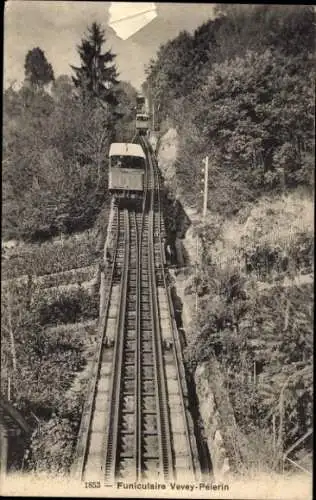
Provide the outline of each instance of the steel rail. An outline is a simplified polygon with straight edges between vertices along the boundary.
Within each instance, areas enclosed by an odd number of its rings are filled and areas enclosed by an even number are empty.
[[[126,226],[125,243],[126,250],[124,260],[119,317],[118,333],[114,347],[113,366],[111,381],[111,388],[110,392],[111,396],[108,428],[106,436],[105,453],[105,469],[104,473],[106,482],[113,482],[115,478],[115,474],[118,432],[118,427],[120,403],[122,362],[123,360],[124,336],[124,332],[126,309],[126,302],[128,279],[128,269],[130,249],[130,231],[127,210],[124,210]]]
[[[148,186],[148,170],[144,174],[144,191],[141,223],[138,232],[138,251],[137,274],[137,282],[140,286],[137,286],[136,319],[137,323],[136,338],[137,372],[137,450],[136,473],[137,480],[140,480],[142,476],[143,465],[142,448],[143,450],[142,427],[143,422],[142,401],[142,367],[141,344],[141,330],[140,328],[142,279],[141,280],[143,250],[142,243],[142,236],[144,232],[146,208],[149,191]],[[137,132],[133,138],[132,142],[138,142],[138,134]]]
[[[177,328],[174,316],[174,312],[170,290],[169,286],[167,284],[164,266],[161,266],[163,284],[167,294],[167,301],[172,334],[174,342],[173,350],[179,389],[181,390],[180,398],[182,409],[186,424],[185,427],[186,436],[189,447],[190,453],[188,454],[193,473],[196,475],[197,471],[197,467],[195,463],[194,457],[197,453],[191,439],[189,430],[190,428],[186,408],[184,402],[184,394],[187,393],[185,373],[184,370],[183,357],[180,343],[177,333]],[[161,236],[161,226],[160,222],[161,214],[160,185],[158,173],[158,167],[156,164],[156,160],[152,158],[150,145],[146,144],[151,165],[156,180],[155,185],[155,193],[157,201],[159,218],[158,216],[158,228],[161,264],[163,260],[164,251]],[[145,139],[144,142],[148,142]]]
[[[129,243],[129,250],[126,254],[124,277],[124,286],[122,289],[122,294],[120,306],[120,325],[117,334],[117,339],[115,345],[112,380],[111,381],[111,404],[105,451],[105,479],[106,483],[114,483],[121,460],[119,455],[120,443],[120,420],[123,415],[123,397],[122,388],[124,380],[122,380],[123,369],[125,332],[128,326],[126,322],[126,311],[128,302],[128,291],[129,257],[132,251],[131,242],[131,236],[129,231],[128,239]],[[135,310],[136,314],[135,323],[135,379],[134,383],[135,405],[134,412],[135,420],[134,433],[135,431],[134,441],[135,475],[137,479],[141,479],[142,467],[142,380],[141,355],[140,314],[141,292],[141,270],[142,252],[141,237],[143,232],[146,200],[148,192],[147,186],[147,182],[144,182],[144,196],[141,223],[138,225],[135,211],[128,212],[128,217],[134,221],[135,232],[136,256],[136,271],[135,275],[136,283],[135,289],[136,295],[136,303]]]
[[[141,408],[142,404],[141,397],[141,365],[140,342],[140,311],[141,291],[140,287],[141,281],[141,243],[142,225],[140,231],[138,230],[136,216],[135,212],[132,213],[135,219],[136,233],[137,256],[136,267],[136,323],[135,327],[136,333],[136,347],[135,351],[136,363],[136,373],[135,382],[136,386],[135,390],[136,398],[135,402],[136,406],[135,410],[136,416],[135,440],[136,444],[136,478],[139,479],[141,470],[142,452],[141,425],[142,418],[141,417]]]
[[[175,332],[175,323],[169,288],[166,283],[161,236],[161,216],[159,211],[158,223],[159,247],[158,255],[155,225],[157,221],[156,211],[160,209],[159,178],[148,142],[143,136],[135,136],[133,141],[141,144],[146,154],[146,170],[144,174],[144,191],[142,211],[137,215],[135,211],[124,209],[124,225],[126,229],[124,236],[125,248],[120,285],[119,313],[113,353],[112,370],[108,400],[109,405],[107,425],[104,438],[102,462],[104,469],[104,479],[106,484],[113,484],[117,476],[131,472],[139,482],[154,459],[158,461],[161,475],[168,481],[175,477],[171,419],[168,403],[168,392],[165,371],[158,294],[156,283],[156,263],[161,271],[168,299],[169,313],[174,344],[173,348],[181,403],[185,418],[185,431],[189,445],[192,470],[195,470],[187,414],[184,403],[185,383],[184,369],[178,357],[181,353],[181,346]],[[95,362],[96,372],[90,385],[91,395],[86,402],[85,411],[88,415],[81,423],[81,432],[86,432],[84,446],[77,465],[83,479],[89,447],[90,428],[92,424],[100,370],[108,314],[111,297],[109,292],[106,305],[105,322],[97,357]],[[118,220],[115,251],[110,278],[110,293],[112,289],[118,249],[120,218],[118,209],[117,214]],[[152,414],[155,415],[156,428],[150,424]],[[151,409],[151,397],[155,406]],[[145,436],[154,436],[154,445],[152,439]],[[157,445],[157,456],[153,451]],[[132,400],[132,407],[127,403]]]
[[[184,402],[183,394],[186,392],[186,382],[181,345],[177,333],[176,335],[177,329],[176,322],[174,316],[174,312],[170,289],[166,281],[166,276],[164,268],[162,268],[162,277],[168,300],[167,302],[168,306],[170,322],[171,322],[171,329],[174,342],[174,357],[179,388],[181,389],[181,404],[186,424],[185,428],[187,441],[188,442],[190,451],[189,456],[190,461],[193,472],[196,474],[196,467],[194,459],[194,453],[192,443],[192,439],[190,438],[188,417]],[[160,190],[159,181],[157,180],[158,189],[157,190],[159,217],[161,217],[160,206]],[[161,236],[159,238],[161,259],[164,251],[162,245]],[[159,222],[159,236],[160,236],[161,227]]]
[[[113,260],[108,282],[110,286],[105,308],[105,325],[101,323],[102,327],[97,354],[95,358],[94,365],[95,373],[91,380],[88,389],[88,397],[85,402],[78,434],[78,442],[75,454],[76,458],[72,469],[72,473],[75,477],[79,476],[81,480],[83,479],[86,460],[88,453],[90,432],[93,414],[93,410],[98,381],[99,373],[106,330],[106,326],[111,298],[112,290],[114,279],[115,268],[118,251],[118,246],[120,226],[119,209],[115,206],[117,221],[117,227]]]
[[[153,342],[156,376],[157,393],[156,394],[159,412],[160,430],[160,442],[163,473],[165,480],[171,480],[174,476],[174,468],[171,441],[171,428],[169,414],[167,391],[162,348],[158,298],[157,294],[156,283],[154,241],[153,242],[154,226],[154,211],[155,181],[155,175],[149,149],[143,136],[140,140],[145,149],[152,180],[150,203],[149,222],[149,274],[151,294],[151,308],[153,323]]]

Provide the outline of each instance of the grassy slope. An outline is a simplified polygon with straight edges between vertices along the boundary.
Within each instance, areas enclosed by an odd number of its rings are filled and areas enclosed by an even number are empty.
[[[248,245],[263,247],[268,246],[272,247],[279,246],[282,251],[289,255],[300,234],[312,235],[314,225],[313,214],[313,199],[301,189],[281,196],[260,198],[256,204],[250,204],[237,217],[224,221],[219,237],[209,249],[212,255],[212,259],[220,265],[228,263],[239,263],[243,265],[244,248]],[[295,263],[297,273],[312,270],[299,265],[293,257],[291,264],[291,271],[295,272]]]
[[[214,304],[214,311],[225,309],[223,291],[220,285],[236,273],[242,275],[244,288],[249,296],[260,301],[260,293],[273,294],[263,291],[275,284],[294,285],[299,288],[312,281],[313,263],[312,241],[313,237],[313,200],[306,192],[298,190],[290,193],[262,198],[253,203],[249,203],[239,214],[229,219],[224,219],[221,214],[212,212],[211,205],[204,227],[207,237],[200,244],[200,253],[206,261],[199,274],[205,279],[206,264],[212,262],[211,274],[206,294],[200,289],[199,307],[200,323],[207,319],[210,303]],[[247,472],[270,470],[269,459],[264,459],[270,449],[264,432],[259,435],[245,437],[242,432],[240,439],[245,450],[244,457]],[[187,286],[187,294],[180,293],[184,303],[188,341],[187,358],[199,360],[206,346],[198,340],[195,316],[195,286]],[[181,196],[184,206],[185,201],[181,195],[181,189],[175,178],[175,167],[178,139],[172,129],[160,139],[159,163],[169,184]],[[193,227],[188,230],[185,246],[193,265],[196,257],[195,232],[202,229],[202,223],[195,217],[191,217]],[[264,257],[277,247],[276,263],[269,267]],[[179,284],[184,288],[194,280],[194,272],[189,279],[180,276]],[[246,271],[246,257],[255,255],[256,264]],[[279,314],[277,303],[273,306],[269,313],[273,323],[275,314]],[[312,295],[308,290],[302,293],[308,303],[312,304]],[[210,385],[223,387],[223,381],[215,381],[213,373]],[[284,289],[284,296],[291,296]],[[199,342],[200,352],[195,351]],[[283,261],[287,263],[285,267],[281,265]]]
[[[6,257],[2,262],[4,278],[16,277],[26,273],[32,277],[31,283],[22,279],[2,282],[2,366],[1,370],[2,390],[6,395],[8,375],[11,377],[11,396],[14,403],[23,410],[32,425],[36,425],[34,414],[39,420],[40,426],[32,437],[29,456],[25,465],[35,470],[64,471],[69,467],[85,394],[89,369],[89,361],[94,351],[99,299],[97,282],[93,287],[85,288],[85,282],[90,283],[95,273],[97,261],[102,252],[96,252],[97,240],[97,230],[71,235],[62,242],[58,241],[46,242],[40,245],[22,244],[6,252]],[[17,378],[12,371],[12,352],[8,331],[10,320],[13,328],[18,369],[20,374]],[[11,295],[11,315],[9,314],[8,299]],[[80,288],[70,283],[81,284]]]

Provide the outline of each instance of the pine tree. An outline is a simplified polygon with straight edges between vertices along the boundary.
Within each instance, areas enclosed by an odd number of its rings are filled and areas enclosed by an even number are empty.
[[[76,76],[72,78],[75,86],[80,89],[84,97],[97,97],[111,104],[116,105],[117,101],[115,95],[114,88],[118,83],[117,79],[118,75],[116,65],[112,63],[116,56],[110,50],[103,53],[101,52],[103,44],[105,43],[105,33],[100,24],[94,22],[88,29],[88,36],[82,39],[81,44],[78,48],[78,52],[81,60],[81,67],[70,66],[75,72]]]
[[[41,88],[54,80],[54,74],[53,69],[51,64],[49,64],[43,51],[38,47],[28,51],[25,60],[24,68],[25,70],[25,81],[30,83],[32,87],[37,88]]]

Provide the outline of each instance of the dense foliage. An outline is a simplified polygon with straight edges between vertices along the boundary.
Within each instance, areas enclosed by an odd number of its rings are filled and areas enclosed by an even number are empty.
[[[312,425],[313,376],[312,361],[313,340],[312,317],[312,284],[292,287],[277,286],[258,292],[255,286],[251,289],[245,275],[235,269],[235,273],[213,266],[203,269],[208,275],[208,291],[202,289],[204,297],[200,299],[197,335],[192,338],[187,350],[188,361],[194,365],[198,362],[210,360],[214,354],[221,365],[229,395],[240,430],[247,436],[259,429],[274,433],[274,466],[278,466],[283,452],[308,431]]]
[[[26,417],[30,419],[33,411],[38,417],[48,418],[53,409],[59,406],[61,397],[65,389],[70,386],[73,372],[80,370],[85,364],[83,353],[83,343],[70,331],[55,331],[53,337],[47,328],[47,321],[50,324],[59,322],[58,309],[56,302],[51,305],[51,315],[47,317],[48,306],[44,303],[38,305],[30,303],[29,291],[27,285],[19,285],[15,284],[5,288],[2,292],[2,307],[1,324],[3,333],[1,354],[3,366],[2,391],[7,394],[7,374],[11,376],[11,396],[13,400],[25,413]],[[86,304],[84,297],[80,293],[76,302]],[[60,294],[59,302],[66,300]],[[13,336],[14,345],[11,340],[10,332]]]
[[[156,57],[147,68],[148,75],[146,88],[161,116],[176,126],[180,135],[180,154],[177,162],[179,179],[183,190],[193,199],[199,199],[202,158],[207,154],[210,159],[209,199],[214,209],[229,215],[235,213],[245,200],[250,200],[265,191],[288,188],[301,184],[311,186],[313,178],[313,125],[314,109],[313,92],[314,70],[314,11],[311,7],[271,6],[232,6],[222,6],[220,16],[199,27],[193,35],[184,32],[160,48]]]
[[[2,248],[2,266],[5,280],[1,292],[1,391],[21,410],[35,432],[24,466],[39,470],[63,470],[70,465],[88,381],[77,374],[83,370],[95,344],[95,321],[98,317],[99,299],[95,264],[103,249],[110,197],[107,192],[108,154],[110,142],[122,136],[131,139],[134,133],[130,125],[134,123],[135,89],[128,83],[118,81],[113,54],[109,51],[102,52],[101,47],[106,39],[100,25],[93,24],[78,50],[82,65],[75,69],[74,80],[64,74],[55,78],[53,70],[39,47],[28,52],[25,63],[25,80],[20,88],[12,86],[4,91],[3,170],[3,212],[2,227],[4,240],[18,239],[17,248],[10,248],[13,242]],[[78,376],[80,389],[72,390],[72,385]]]
[[[22,275],[41,276],[45,275],[49,276],[51,274],[60,273],[68,269],[73,269],[75,273],[77,268],[81,268],[93,264],[97,257],[95,235],[88,233],[82,233],[80,240],[74,241],[70,237],[62,241],[57,242],[53,244],[49,241],[33,247],[28,245],[23,249],[18,248],[15,253],[11,252],[10,258],[6,260],[2,267],[3,277],[4,280],[14,278]]]
[[[270,286],[271,277],[313,271],[313,233],[307,226],[296,232],[289,244],[276,244],[269,232],[262,239],[263,223],[259,216],[247,231],[252,235],[236,248],[238,267],[216,260],[215,244],[223,237],[223,221],[249,207],[263,195],[272,196],[301,186],[308,192],[313,182],[314,137],[313,132],[314,31],[315,15],[310,6],[220,5],[216,8],[218,16],[199,27],[193,35],[183,32],[160,48],[156,57],[149,65],[144,89],[162,120],[177,128],[180,144],[177,162],[177,181],[188,202],[199,205],[202,158],[207,154],[210,160],[209,203],[213,218],[202,234],[202,267],[194,284],[199,296],[200,315],[187,350],[187,359],[193,370],[197,363],[209,362],[215,356],[222,372],[238,425],[245,438],[253,440],[252,458],[264,442],[264,453],[274,468],[279,464],[282,453],[312,426],[312,290],[309,284],[294,286]],[[3,183],[3,237],[41,242],[55,236],[91,228],[103,212],[107,196],[107,153],[111,140],[131,138],[136,92],[127,82],[118,82],[112,51],[101,52],[105,37],[101,26],[94,23],[78,48],[81,62],[72,79],[64,75],[54,79],[53,69],[39,47],[28,52],[25,63],[25,81],[21,89],[9,88],[4,94]],[[56,466],[62,456],[70,465],[73,439],[77,430],[83,395],[67,405],[63,398],[77,372],[84,366],[83,338],[67,329],[67,322],[94,319],[98,311],[98,298],[81,289],[67,293],[56,291],[51,301],[31,277],[86,266],[95,262],[95,240],[88,235],[87,241],[72,243],[66,240],[56,246],[47,242],[19,253],[5,265],[5,278],[27,273],[28,282],[5,286],[2,295],[2,391],[7,394],[9,378],[14,400],[31,421],[33,415],[41,420],[43,440],[35,438],[30,465]],[[176,219],[184,219],[173,200],[166,195],[165,208],[170,245],[181,231]],[[50,449],[43,443],[47,435],[57,439]],[[63,325],[52,336],[47,327],[53,325]],[[273,455],[269,456],[269,436],[273,436]],[[47,287],[57,284],[55,277],[46,282]],[[268,285],[258,290],[257,279]],[[60,449],[59,440],[65,443],[65,453]],[[270,223],[267,211],[263,216]]]
[[[126,83],[114,81],[115,66],[100,72],[95,69],[95,64],[105,64],[110,56],[102,55],[100,51],[104,38],[100,27],[93,25],[92,39],[99,37],[95,44],[85,48],[94,58],[93,67],[86,69],[92,71],[88,101],[84,92],[78,96],[70,78],[64,75],[57,78],[48,92],[42,85],[29,85],[27,79],[20,90],[12,88],[7,89],[4,94],[3,180],[3,233],[5,238],[21,238],[31,241],[42,241],[52,236],[62,233],[70,233],[92,227],[107,197],[107,157],[109,145],[117,133],[127,129],[132,120],[131,110],[134,105],[136,92]],[[116,107],[106,102],[107,96],[115,91],[105,81],[110,81],[116,87],[115,96]],[[27,56],[28,66],[32,63]],[[81,47],[78,52],[83,56]],[[111,72],[105,77],[105,71]],[[106,93],[102,86],[107,86]],[[78,79],[77,85],[81,85]],[[32,50],[29,54],[34,55]]]
[[[311,210],[310,194],[313,190],[314,148],[314,66],[315,12],[310,6],[228,5],[221,4],[216,7],[217,17],[203,24],[192,35],[184,32],[161,47],[147,69],[147,80],[143,88],[160,114],[162,130],[171,126],[176,129],[179,144],[176,162],[177,188],[189,204],[201,209],[202,169],[204,156],[209,156],[208,206],[210,219],[198,230],[201,246],[201,267],[188,293],[198,293],[199,313],[187,350],[187,359],[193,370],[197,364],[204,362],[211,365],[215,355],[224,381],[218,385],[227,389],[242,438],[241,453],[248,464],[254,463],[256,454],[269,467],[278,468],[283,453],[310,429],[312,424],[312,286],[299,275],[313,272],[313,229],[307,209]],[[178,228],[168,220],[167,229],[174,235]],[[308,440],[301,445],[310,450]],[[298,278],[296,286],[290,279],[294,277]],[[261,290],[258,280],[265,285]],[[291,208],[291,201],[297,204]]]

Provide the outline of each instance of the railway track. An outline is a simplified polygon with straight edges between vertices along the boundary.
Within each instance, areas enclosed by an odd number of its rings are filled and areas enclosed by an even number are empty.
[[[161,180],[157,162],[152,152],[148,141],[142,138],[141,143],[146,153],[150,170],[154,179],[154,188],[152,199],[152,214],[154,221],[152,234],[153,240],[153,252],[155,260],[158,316],[160,323],[161,342],[163,346],[161,365],[164,366],[167,383],[167,395],[170,412],[170,424],[173,443],[173,453],[175,476],[176,480],[182,478],[186,481],[196,479],[201,476],[201,472],[195,439],[192,420],[188,410],[188,394],[181,347],[176,326],[170,290],[167,284],[167,278],[165,270],[165,256],[163,243],[165,236],[165,229],[161,206],[160,193]]]
[[[107,411],[106,399],[108,399],[110,374],[114,368],[112,351],[108,347],[115,342],[115,333],[118,315],[118,309],[117,305],[118,299],[121,295],[121,270],[123,266],[126,252],[126,235],[127,211],[114,206],[113,228],[115,236],[113,260],[106,285],[108,289],[108,298],[105,306],[104,317],[101,323],[101,333],[98,347],[95,357],[88,390],[88,396],[84,405],[78,437],[74,463],[71,471],[73,476],[79,479],[100,479],[103,463],[103,441],[106,430],[106,421],[104,416]]]
[[[108,279],[108,298],[101,330],[100,346],[95,361],[95,366],[88,397],[84,409],[73,471],[76,476],[84,480],[98,479],[112,485],[118,479],[144,480],[149,478],[165,481],[176,479],[181,471],[195,477],[198,469],[190,424],[187,417],[185,377],[173,331],[175,327],[164,269],[164,250],[161,241],[164,230],[160,209],[159,183],[157,166],[153,163],[149,146],[145,139],[138,138],[148,158],[148,168],[146,177],[147,187],[142,210],[116,208],[113,223],[115,242],[112,265]]]
[[[122,288],[119,321],[117,332],[117,337],[114,350],[114,366],[111,387],[111,404],[105,451],[105,482],[113,481],[116,475],[123,477],[133,474],[138,465],[139,457],[139,441],[137,421],[140,400],[139,395],[139,348],[138,344],[139,330],[139,318],[137,312],[139,305],[139,272],[138,268],[139,238],[136,215],[135,212],[127,213],[128,221],[126,229],[126,250],[122,281]]]

